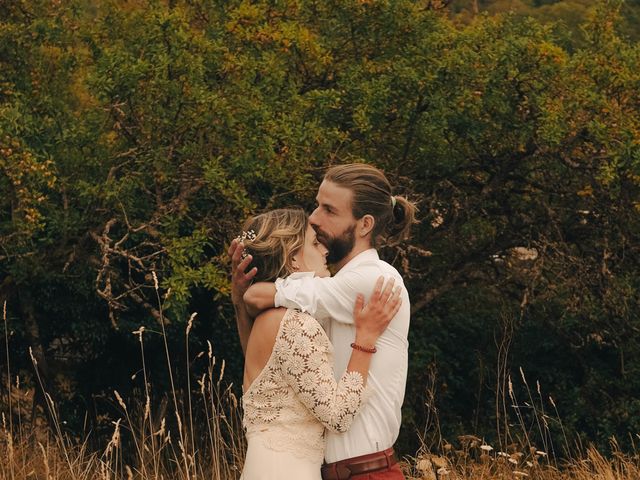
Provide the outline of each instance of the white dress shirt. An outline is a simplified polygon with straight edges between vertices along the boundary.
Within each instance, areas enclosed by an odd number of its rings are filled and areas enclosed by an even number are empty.
[[[352,351],[350,344],[356,339],[353,312],[356,295],[362,292],[367,302],[379,276],[395,278],[395,285],[401,287],[402,306],[376,344],[377,352],[373,356],[368,375],[366,400],[348,432],[342,434],[327,432],[325,459],[328,463],[384,450],[394,445],[398,436],[401,423],[401,409],[405,391],[408,363],[408,343],[407,338],[410,319],[410,302],[402,278],[395,268],[380,259],[375,249],[369,249],[359,254],[346,264],[335,276],[325,278],[315,277],[312,272],[293,274],[286,278],[276,280],[275,307],[297,308],[313,316],[325,326],[334,348],[335,377],[339,379],[347,367]]]

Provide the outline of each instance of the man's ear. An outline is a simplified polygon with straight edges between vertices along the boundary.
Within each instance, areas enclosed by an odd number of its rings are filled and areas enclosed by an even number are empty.
[[[357,231],[358,236],[362,237],[366,237],[368,235],[372,232],[375,225],[375,219],[371,214],[366,214],[358,221],[359,225]]]

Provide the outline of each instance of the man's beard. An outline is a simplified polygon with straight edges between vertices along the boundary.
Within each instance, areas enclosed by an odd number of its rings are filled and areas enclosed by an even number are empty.
[[[352,250],[355,244],[355,231],[356,225],[353,225],[346,229],[340,236],[332,237],[327,234],[320,229],[316,229],[316,233],[318,240],[328,249],[327,262],[330,264],[336,264],[345,258]]]

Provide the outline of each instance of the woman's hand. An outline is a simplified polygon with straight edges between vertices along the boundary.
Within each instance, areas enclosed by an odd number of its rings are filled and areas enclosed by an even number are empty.
[[[252,256],[248,255],[243,260],[242,255],[244,248],[243,244],[236,239],[234,239],[229,247],[228,252],[232,262],[232,266],[231,270],[232,278],[231,284],[232,288],[232,300],[235,306],[243,303],[243,296],[249,287],[257,272],[257,268],[248,269],[252,260]]]
[[[395,280],[391,278],[387,281],[383,289],[384,277],[380,276],[375,285],[374,290],[368,303],[365,306],[363,294],[358,294],[356,300],[354,310],[354,321],[356,329],[356,334],[355,343],[361,346],[368,348],[374,347],[377,340],[387,327],[400,308],[402,301],[400,295],[401,291],[400,287],[394,289]]]

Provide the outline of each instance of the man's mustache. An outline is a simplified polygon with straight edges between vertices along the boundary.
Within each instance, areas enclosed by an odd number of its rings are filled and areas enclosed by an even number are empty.
[[[316,237],[318,241],[326,247],[328,248],[329,245],[331,240],[331,237],[320,229],[319,227],[313,226],[312,226],[314,229],[316,233]]]

